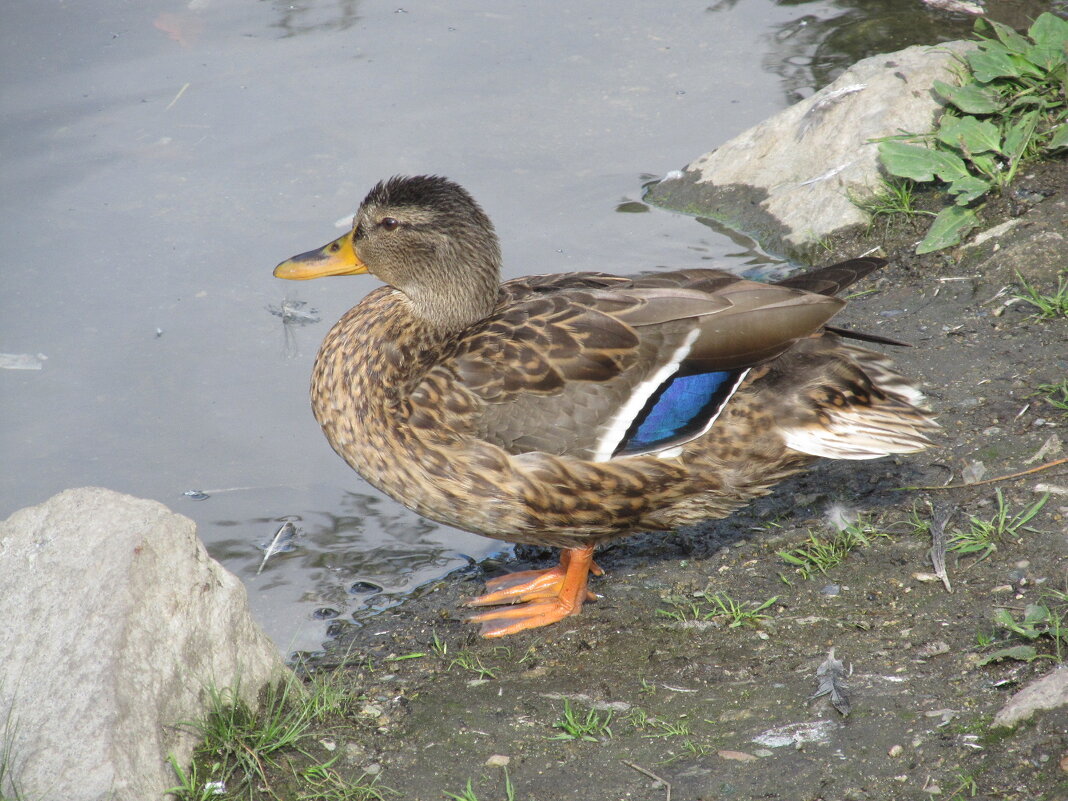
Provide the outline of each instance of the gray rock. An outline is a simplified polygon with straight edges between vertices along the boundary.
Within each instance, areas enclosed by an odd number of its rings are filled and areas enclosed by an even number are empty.
[[[814,251],[819,240],[849,228],[868,225],[868,217],[850,199],[870,198],[879,181],[877,145],[869,140],[906,132],[921,133],[930,131],[943,105],[931,90],[935,79],[954,84],[955,55],[974,47],[974,43],[954,42],[935,46],[917,46],[859,61],[830,85],[692,162],[681,173],[665,178],[650,191],[646,200],[661,206],[718,220],[757,239],[765,248],[792,257],[803,257]]]
[[[1012,697],[995,716],[992,725],[996,727],[1015,727],[1018,723],[1028,720],[1036,711],[1049,710],[1068,705],[1068,667],[1060,667],[1048,674],[1031,682]]]
[[[262,684],[286,673],[277,649],[249,616],[246,592],[240,581],[210,557],[196,536],[194,522],[157,503],[98,488],[68,490],[38,506],[20,510],[0,525],[0,751],[4,783],[0,795],[59,801],[142,801],[161,798],[164,790],[178,783],[165,757],[170,753],[187,766],[196,738],[175,724],[201,717],[206,686],[231,687],[239,680],[241,694],[254,706]]]

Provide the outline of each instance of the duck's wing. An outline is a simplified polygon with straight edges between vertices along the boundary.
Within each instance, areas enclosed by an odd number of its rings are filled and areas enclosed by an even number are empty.
[[[540,451],[602,461],[631,454],[661,451],[681,444],[705,432],[750,367],[778,356],[799,339],[815,332],[843,305],[840,300],[790,287],[755,283],[715,270],[690,270],[629,279],[591,274],[529,277],[503,286],[498,311],[466,336],[453,353],[409,396],[412,403],[450,403],[467,411],[465,426],[470,433],[514,453]]]

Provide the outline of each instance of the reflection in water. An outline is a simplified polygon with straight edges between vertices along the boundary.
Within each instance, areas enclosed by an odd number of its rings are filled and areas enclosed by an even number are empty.
[[[345,30],[353,26],[359,19],[357,12],[358,0],[269,0],[278,13],[278,21],[272,26],[282,29],[284,33],[282,39],[308,33]]]
[[[505,549],[506,545],[438,525],[373,492],[339,491],[325,486],[213,495],[205,503],[215,505],[215,518],[201,524],[202,535],[209,544],[210,553],[245,582],[255,614],[282,650],[313,650],[347,626],[364,624],[373,614],[400,603],[404,595],[448,573],[468,566],[473,559],[457,549],[471,552],[477,558]],[[284,509],[289,514],[243,520],[226,515],[229,505],[242,510],[260,499],[261,508]],[[265,560],[265,548],[271,548],[270,558]]]
[[[904,4],[897,0],[841,0],[832,4],[783,0],[776,5],[797,7],[800,12],[810,4],[817,13],[803,14],[771,30],[769,46],[763,61],[763,69],[781,76],[784,91],[790,103],[803,99],[831,82],[856,61],[880,53],[892,52],[912,45],[941,43],[970,36],[974,18],[966,14],[941,12],[917,3]],[[707,8],[712,13],[730,11],[738,0],[721,0]]]

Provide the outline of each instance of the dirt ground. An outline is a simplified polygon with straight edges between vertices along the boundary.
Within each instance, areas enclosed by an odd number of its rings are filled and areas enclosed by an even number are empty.
[[[920,380],[943,428],[935,448],[915,456],[854,463],[824,461],[738,515],[677,533],[633,537],[611,544],[597,556],[606,574],[591,584],[602,597],[562,624],[496,641],[481,640],[462,618],[460,600],[478,594],[487,575],[549,565],[550,554],[525,549],[514,563],[475,565],[419,592],[400,606],[345,629],[317,670],[340,664],[361,692],[354,722],[323,739],[340,770],[372,774],[404,800],[437,801],[470,785],[479,801],[790,799],[1068,799],[1068,706],[1039,714],[1013,731],[991,728],[992,717],[1022,686],[1055,668],[1055,658],[982,662],[995,649],[1027,643],[1052,656],[1053,638],[1021,639],[993,624],[1000,608],[1020,619],[1025,606],[1068,588],[1068,464],[1009,480],[950,489],[900,489],[962,483],[985,467],[984,479],[1013,473],[1064,457],[1068,417],[1035,392],[1068,376],[1068,319],[1038,321],[1030,304],[1010,301],[1021,276],[1048,293],[1068,263],[1068,165],[1064,161],[1038,166],[984,210],[985,227],[1012,224],[979,245],[921,257],[911,254],[927,222],[895,223],[832,244],[826,264],[881,247],[893,263],[864,283],[837,322],[915,344],[893,354],[903,372]],[[946,531],[965,530],[970,516],[990,521],[996,511],[995,488],[1015,515],[1041,498],[1039,484],[1055,491],[1027,530],[1001,539],[985,560],[951,551],[946,558],[952,593],[930,575],[930,534],[915,533],[908,519],[952,513]],[[778,554],[802,546],[811,533],[833,539],[826,512],[836,505],[864,513],[881,533],[836,566],[806,579]],[[832,648],[848,672],[850,712],[844,716],[817,692],[817,670]],[[698,592],[745,602],[773,601],[761,622],[730,627],[722,616],[695,622],[711,609]],[[590,709],[604,724],[585,739],[555,739],[566,702],[583,722]]]

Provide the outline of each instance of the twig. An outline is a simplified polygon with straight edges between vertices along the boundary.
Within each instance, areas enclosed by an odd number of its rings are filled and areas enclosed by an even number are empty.
[[[1064,464],[1068,464],[1068,457],[1059,459],[1022,471],[970,483],[952,484],[937,486],[909,486],[894,488],[894,491],[933,490],[942,490],[966,488],[1014,479]]]
[[[665,801],[671,801],[671,784],[657,775],[633,762],[626,760],[620,760],[623,764],[664,785],[666,789]]]

